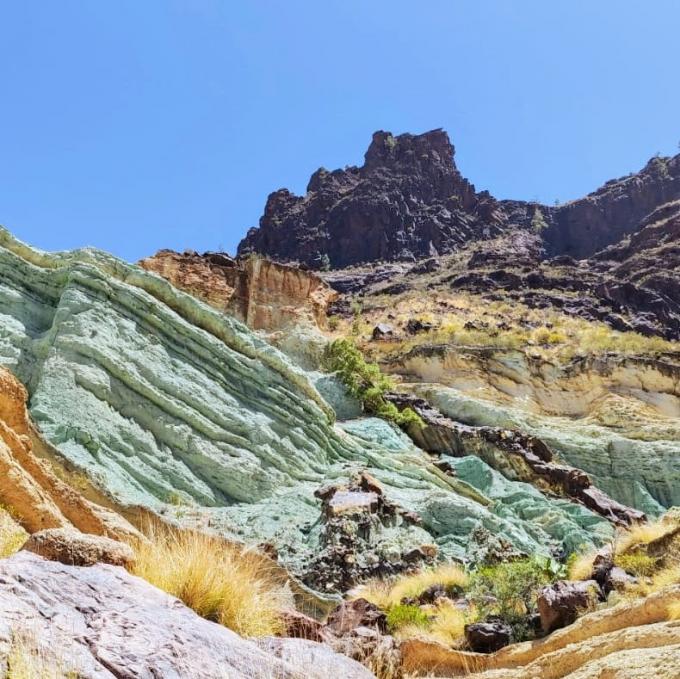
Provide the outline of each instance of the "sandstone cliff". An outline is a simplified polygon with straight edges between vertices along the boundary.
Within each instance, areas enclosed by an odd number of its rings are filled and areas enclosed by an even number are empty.
[[[140,264],[144,269],[160,274],[178,288],[184,290],[244,322],[253,329],[278,330],[292,324],[311,322],[321,326],[325,324],[327,307],[338,295],[316,275],[309,271],[257,257],[234,259],[223,253],[207,253],[200,255],[192,252],[178,253],[164,249],[152,257],[142,260]]]

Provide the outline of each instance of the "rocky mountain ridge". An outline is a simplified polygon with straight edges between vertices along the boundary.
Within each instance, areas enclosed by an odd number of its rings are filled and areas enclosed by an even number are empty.
[[[548,256],[566,255],[581,259],[590,256],[635,231],[643,219],[661,205],[680,198],[680,157],[653,157],[639,173],[607,182],[603,187],[583,198],[555,207],[533,202],[495,199],[488,191],[478,191],[460,172],[454,163],[454,148],[444,130],[435,130],[418,135],[375,132],[363,165],[330,172],[322,168],[312,175],[305,196],[299,197],[282,188],[270,195],[258,228],[251,229],[238,247],[239,254],[255,252],[283,261],[297,261],[315,269],[340,268],[365,262],[413,260],[454,252],[466,243],[494,237],[515,227],[539,232]]]

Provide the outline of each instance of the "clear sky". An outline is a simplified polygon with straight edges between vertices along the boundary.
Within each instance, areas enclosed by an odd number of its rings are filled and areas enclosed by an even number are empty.
[[[258,223],[268,192],[284,186],[301,193],[312,170],[360,163],[374,129],[419,133],[439,126],[447,129],[456,147],[458,167],[472,182],[500,197],[564,201],[588,193],[606,180],[639,169],[654,153],[677,154],[680,137],[680,1],[672,0],[42,0],[38,2],[0,1],[0,222],[24,240],[48,250],[95,245],[133,261],[164,247],[233,250],[248,228]]]

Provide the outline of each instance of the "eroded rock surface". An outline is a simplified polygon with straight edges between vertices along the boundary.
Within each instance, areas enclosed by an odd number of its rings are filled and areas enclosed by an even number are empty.
[[[645,598],[584,615],[573,624],[552,634],[544,639],[512,645],[490,655],[483,655],[452,650],[442,645],[414,639],[403,643],[402,647],[405,669],[427,676],[430,672],[437,676],[448,677],[469,676],[477,679],[593,679],[605,676],[620,679],[643,677],[656,670],[663,679],[675,679],[680,658],[680,621],[667,621],[668,606],[680,600],[680,586],[674,586]]]
[[[155,255],[140,261],[140,267],[159,274],[171,282],[175,287],[188,292],[218,309],[234,316],[255,330],[279,330],[296,323],[311,322],[321,326],[325,325],[327,307],[338,295],[313,272],[257,257],[234,259],[223,253],[206,253],[202,255],[192,252],[179,253],[168,250],[161,250]]]
[[[29,248],[2,231],[0,235],[0,358],[28,387],[31,414],[48,443],[100,491],[124,509],[141,507],[173,517],[184,525],[211,530],[248,543],[274,545],[281,562],[302,578],[323,546],[323,502],[313,494],[326,483],[347,484],[355,474],[366,471],[384,486],[386,499],[423,517],[421,526],[399,521],[381,531],[383,548],[397,559],[424,544],[436,544],[446,558],[465,558],[469,542],[477,527],[502,535],[522,553],[547,553],[608,540],[611,526],[580,506],[549,498],[530,488],[487,484],[490,471],[479,460],[470,484],[442,473],[431,458],[383,420],[359,419],[335,425],[333,410],[313,386],[311,376],[232,317],[173,287],[163,278],[94,250],[49,255]],[[525,502],[542,510],[526,512]],[[505,498],[499,506],[488,494]]]
[[[373,675],[360,665],[320,644],[281,639],[259,645],[241,638],[226,628],[201,618],[178,601],[122,569],[106,565],[78,568],[44,560],[32,554],[24,552],[0,562],[0,675],[4,677],[16,643],[38,649],[46,668],[54,672],[62,671],[65,677],[75,674],[84,679],[114,679],[142,677],[225,679],[301,679],[305,677],[325,679],[330,675],[355,679],[370,679]]]
[[[33,427],[26,408],[27,394],[22,384],[6,369],[0,367],[0,503],[10,508],[18,521],[30,533],[44,530],[74,527],[86,533],[121,539],[136,539],[140,535],[131,525],[115,512],[88,500],[69,484],[56,475],[52,466],[34,453],[34,444],[42,448],[48,447]]]

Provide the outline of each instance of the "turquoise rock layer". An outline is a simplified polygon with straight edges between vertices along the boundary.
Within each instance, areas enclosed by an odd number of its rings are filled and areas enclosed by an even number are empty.
[[[326,481],[347,479],[352,473],[366,468],[385,484],[388,496],[423,515],[423,527],[384,530],[385,552],[436,540],[445,555],[465,559],[469,534],[479,525],[504,537],[524,552],[545,552],[602,542],[612,533],[609,525],[581,506],[545,497],[526,484],[506,481],[475,457],[452,461],[460,478],[445,477],[403,434],[381,420],[358,418],[357,408],[330,379],[305,372],[242,324],[176,289],[159,277],[93,249],[51,255],[27,247],[0,230],[0,362],[11,369],[29,388],[32,418],[61,454],[91,478],[97,486],[122,506],[139,505],[255,542],[271,541],[281,548],[282,558],[296,568],[318,547],[319,504],[312,492]],[[335,424],[335,412],[319,392],[331,399],[346,422]]]

